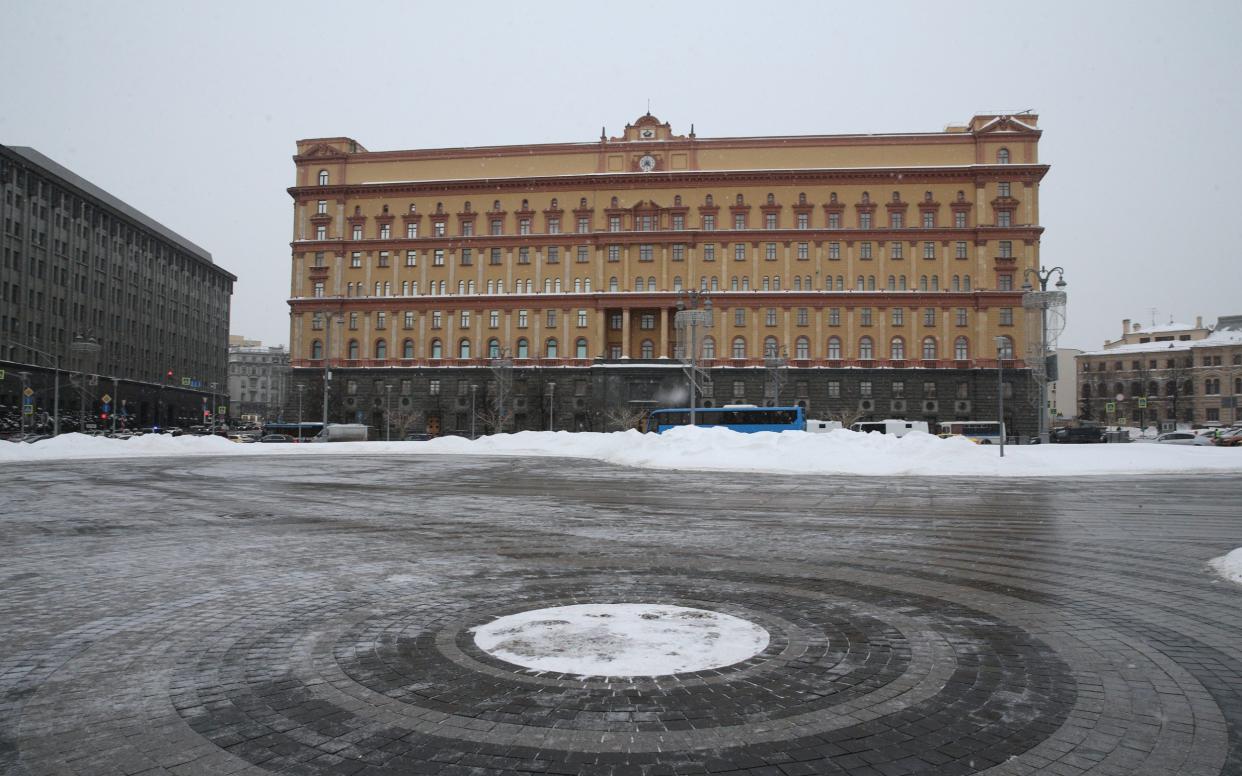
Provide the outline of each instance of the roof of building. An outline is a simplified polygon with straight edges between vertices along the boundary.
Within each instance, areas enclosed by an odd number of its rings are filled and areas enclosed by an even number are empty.
[[[1128,332],[1128,334],[1148,334],[1165,333],[1177,331],[1188,331],[1203,328],[1192,325],[1170,321],[1169,323],[1153,325],[1144,327]]]
[[[1083,352],[1078,356],[1091,357],[1109,356],[1142,353],[1156,353],[1164,351],[1180,351],[1200,348],[1242,344],[1242,315],[1220,316],[1215,326],[1207,336],[1198,340],[1168,340],[1126,344],[1104,349]],[[1160,333],[1164,332],[1193,330],[1198,327],[1181,324],[1170,323],[1165,325],[1146,328],[1134,333]]]
[[[87,195],[102,202],[109,207],[181,247],[206,263],[215,265],[210,252],[165,226],[34,149],[29,147],[0,145],[21,158],[60,179],[65,185],[78,189]]]

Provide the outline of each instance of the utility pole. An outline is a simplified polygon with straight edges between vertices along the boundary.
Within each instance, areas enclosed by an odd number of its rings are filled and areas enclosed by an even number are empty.
[[[1024,270],[1023,297],[1023,307],[1027,310],[1038,310],[1040,314],[1038,352],[1036,362],[1028,364],[1039,383],[1039,417],[1038,432],[1041,445],[1049,443],[1048,420],[1049,412],[1047,383],[1058,378],[1055,353],[1049,355],[1050,340],[1055,341],[1064,325],[1064,311],[1066,300],[1064,270],[1060,266],[1049,269],[1038,269],[1028,268]],[[1055,332],[1050,332],[1048,316],[1050,309],[1057,314],[1058,325]],[[1058,278],[1054,291],[1047,291],[1047,283],[1055,273]],[[1035,290],[1030,280],[1032,274],[1039,284],[1039,291]]]

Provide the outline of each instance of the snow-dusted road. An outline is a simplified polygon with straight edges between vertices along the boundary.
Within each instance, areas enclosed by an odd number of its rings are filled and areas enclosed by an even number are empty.
[[[1237,473],[1056,478],[859,476],[681,471],[532,455],[261,453],[176,457],[168,450],[144,458],[4,461],[0,470],[0,774],[37,774],[584,774],[732,773],[736,774],[1099,773],[1220,774],[1242,772],[1242,589],[1207,564],[1242,544]],[[636,628],[624,625],[621,637],[555,630],[581,613],[625,613],[646,620],[662,660],[700,649],[707,663],[627,664],[622,646],[636,643]],[[574,653],[599,662],[559,668],[522,660]],[[712,613],[722,627],[688,628],[675,619],[684,611]],[[479,628],[509,616],[500,646],[478,642]],[[659,675],[605,676],[608,663]],[[736,638],[736,651],[705,641]]]

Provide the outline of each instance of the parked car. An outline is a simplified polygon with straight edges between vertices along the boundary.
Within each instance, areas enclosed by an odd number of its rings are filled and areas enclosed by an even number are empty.
[[[432,439],[431,435],[424,433],[411,433],[404,436],[404,441],[429,441]]]
[[[1103,443],[1105,440],[1103,428],[1094,426],[1082,426],[1078,427],[1066,427],[1055,429],[1049,440],[1054,443]]]
[[[294,439],[290,436],[283,434],[268,434],[261,437],[257,442],[264,443],[293,443]]]
[[[1212,439],[1203,435],[1198,435],[1188,431],[1180,431],[1161,434],[1154,442],[1164,444],[1188,445],[1199,446],[1212,446]]]
[[[1236,427],[1222,431],[1220,435],[1214,439],[1215,446],[1230,447],[1242,447],[1242,427]]]

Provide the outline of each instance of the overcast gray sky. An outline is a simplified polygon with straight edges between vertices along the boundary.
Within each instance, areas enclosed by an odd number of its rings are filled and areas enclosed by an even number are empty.
[[[1242,312],[1238,205],[1229,192],[1242,178],[1238,137],[1242,123],[1242,2],[990,3],[645,2],[609,3],[216,2],[0,2],[0,143],[36,148],[206,248],[221,266],[237,274],[231,330],[272,344],[287,342],[292,207],[285,190],[293,181],[294,140],[305,137],[351,135],[370,150],[594,140],[604,124],[612,134],[647,109],[683,133],[693,121],[700,136],[935,131],[981,112],[1031,110],[1040,114],[1042,160],[1053,167],[1042,186],[1043,260],[1065,268],[1071,300],[1063,346],[1094,348],[1119,333],[1121,318],[1189,321]]]

